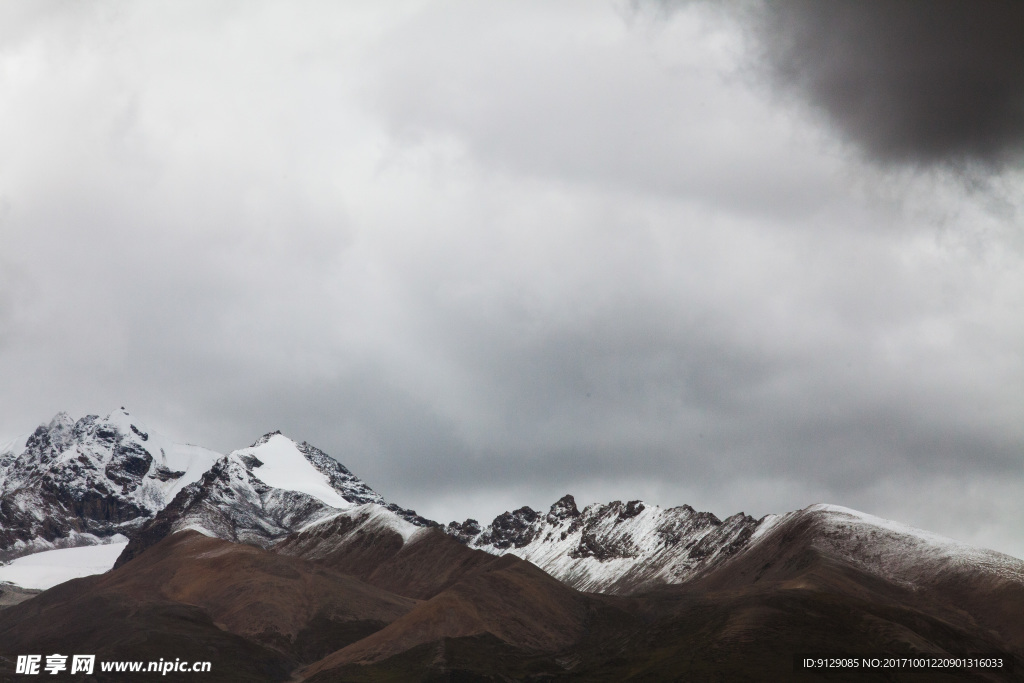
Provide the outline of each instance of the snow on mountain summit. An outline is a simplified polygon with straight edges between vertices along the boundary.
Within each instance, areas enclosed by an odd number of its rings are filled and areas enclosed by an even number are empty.
[[[239,458],[249,466],[254,476],[269,486],[281,489],[305,493],[334,508],[343,509],[369,502],[386,505],[384,499],[351,473],[345,467],[322,451],[305,442],[297,443],[277,431],[266,434],[249,447],[235,451],[231,455]]]
[[[0,494],[10,491],[29,480],[43,468],[56,473],[63,468],[69,469],[83,479],[90,479],[89,464],[93,465],[124,488],[124,480],[139,475],[139,491],[129,483],[135,497],[153,508],[160,508],[184,486],[199,479],[221,454],[202,447],[180,443],[147,428],[122,407],[101,419],[95,415],[89,415],[75,421],[65,412],[58,413],[47,425],[42,425],[30,436],[14,442],[4,451],[0,451]]]
[[[170,534],[187,529],[197,530],[209,536],[266,547],[289,534],[346,511],[369,505],[386,510],[401,522],[419,527],[436,526],[435,522],[422,518],[414,512],[389,503],[335,459],[306,442],[298,443],[276,431],[261,437],[250,447],[234,451],[217,461],[201,479],[183,488],[177,496],[133,537],[119,563],[123,563]]]
[[[437,525],[411,511],[389,503],[336,460],[307,442],[298,443],[277,432],[267,433],[250,446],[225,455],[197,446],[182,444],[151,430],[123,407],[102,418],[91,414],[76,420],[63,411],[30,434],[12,441],[0,448],[0,563],[42,551],[108,543],[123,536],[146,545],[146,541],[188,526],[226,539],[264,545],[328,515],[366,505],[378,505],[414,527]]]
[[[256,460],[251,470],[254,476],[269,486],[308,494],[335,508],[346,508],[354,505],[341,496],[338,491],[331,487],[329,478],[315,467],[298,449],[294,442],[278,432],[267,436],[252,447],[233,452],[240,457],[250,456]]]

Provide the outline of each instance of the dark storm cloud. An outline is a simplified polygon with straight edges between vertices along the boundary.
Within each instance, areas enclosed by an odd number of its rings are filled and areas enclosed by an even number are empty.
[[[744,29],[759,78],[767,75],[772,85],[801,98],[821,112],[845,138],[859,146],[869,158],[882,163],[948,164],[961,170],[973,164],[992,169],[1020,159],[1024,151],[1024,40],[1024,4],[1015,0],[756,0],[721,4],[697,0],[634,0],[631,5],[638,14],[649,13],[660,21],[668,21],[682,8],[738,19]]]
[[[821,109],[845,136],[862,147],[870,157],[881,162],[1002,164],[1024,153],[1024,3],[1014,0],[838,0],[778,0],[761,4],[749,15],[774,78]]]

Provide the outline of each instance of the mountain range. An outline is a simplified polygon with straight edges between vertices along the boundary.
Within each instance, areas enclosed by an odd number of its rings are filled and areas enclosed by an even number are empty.
[[[102,418],[90,415],[75,421],[64,413],[0,450],[0,561],[18,561],[58,549],[110,544],[124,546],[111,571],[66,581],[40,593],[0,582],[0,681],[13,680],[17,654],[95,653],[98,660],[188,659],[213,663],[204,680],[253,681],[530,680],[534,681],[787,680],[1024,680],[1024,561],[845,508],[822,504],[757,520],[740,512],[723,520],[685,505],[669,508],[629,500],[579,507],[568,494],[544,512],[525,507],[499,515],[487,526],[472,519],[443,525],[387,501],[323,450],[272,431],[245,448],[224,455],[158,435],[122,409]],[[992,653],[1006,659],[1002,668],[804,671],[794,667],[795,656],[814,653],[952,657]],[[97,672],[91,680],[125,680],[123,674]]]

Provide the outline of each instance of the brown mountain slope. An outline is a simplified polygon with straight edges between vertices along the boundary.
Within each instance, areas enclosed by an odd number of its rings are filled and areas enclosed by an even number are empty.
[[[0,582],[0,609],[18,604],[33,597],[42,591],[34,589],[25,589],[17,585],[5,582]]]
[[[0,682],[11,683],[27,680],[25,676],[15,675],[15,658],[24,654],[95,654],[98,661],[156,661],[161,660],[208,661],[213,663],[212,671],[202,674],[204,680],[230,682],[285,681],[294,665],[290,658],[280,652],[219,628],[202,608],[161,599],[141,600],[112,591],[96,590],[98,576],[70,581],[55,587],[26,602],[0,611]],[[98,663],[94,681],[129,681],[124,673],[101,674]]]
[[[836,510],[809,509],[783,517],[735,558],[696,580],[635,596],[645,628],[633,632],[616,657],[583,657],[569,680],[679,680],[770,681],[778,680],[993,681],[1024,681],[1024,582],[1018,579],[1019,561],[993,553],[951,545],[946,540],[906,533],[905,528],[865,525]],[[856,670],[820,672],[794,671],[794,655],[816,653],[840,655],[961,656],[997,653],[1013,665],[1000,670]]]
[[[412,681],[489,680],[558,681],[778,681],[782,680],[889,681],[1024,680],[1024,590],[1019,561],[879,523],[840,508],[814,507],[773,520],[740,554],[688,583],[628,597],[579,593],[512,555],[497,557],[468,548],[434,530],[396,526],[387,514],[343,514],[286,538],[272,551],[229,543],[190,532],[175,533],[108,575],[70,582],[0,612],[0,658],[28,652],[93,652],[108,659],[144,660],[173,657],[214,661],[214,673],[203,680]],[[1014,655],[1019,668],[995,671],[794,671],[793,656],[799,653],[862,655]],[[0,663],[0,681],[12,680],[10,659]]]
[[[105,575],[100,589],[108,587],[144,599],[156,588],[162,598],[202,607],[217,624],[232,632],[295,654],[293,643],[305,630],[347,630],[360,637],[406,613],[416,602],[369,585],[348,575],[301,559],[268,552],[256,547],[207,537],[191,530],[172,535],[137,558],[131,572],[116,571]]]
[[[185,531],[168,537],[132,561],[107,574],[69,582],[0,613],[0,656],[42,651],[96,653],[100,658],[153,659],[191,656],[216,662],[216,668],[241,667],[238,680],[277,680],[298,663],[309,662],[361,638],[409,611],[417,601],[392,594],[321,565]]]
[[[949,608],[934,598],[886,583],[857,569],[811,551],[800,558],[801,566],[785,579],[765,579],[752,584],[709,589],[698,585],[667,587],[632,599],[640,601],[647,628],[631,634],[616,662],[609,659],[584,661],[573,673],[576,680],[706,680],[743,681],[816,680],[957,681],[965,680],[1022,681],[1021,671],[972,672],[958,671],[833,671],[826,674],[793,671],[793,659],[796,654],[939,656],[997,653],[1020,656],[1022,651],[1002,635],[980,627],[971,616]]]
[[[493,561],[494,555],[467,547],[436,528],[419,529],[407,539],[389,526],[378,524],[379,520],[368,514],[355,515],[343,514],[285,538],[274,546],[274,552],[315,561],[322,566],[355,576],[368,583],[397,594],[419,599],[428,599],[452,585],[466,574]]]
[[[779,520],[745,552],[690,583],[625,598],[590,595],[547,586],[530,564],[482,565],[385,628],[303,670],[309,681],[458,680],[670,681],[679,680],[760,681],[798,680],[883,681],[1024,681],[1020,668],[987,671],[899,670],[807,672],[793,670],[795,654],[826,653],[854,655],[951,656],[994,652],[1024,662],[1022,582],[1016,579],[1014,560],[980,551],[976,560],[970,552],[872,525],[858,526],[835,510],[810,509]]]
[[[1005,647],[1024,652],[1024,561],[994,552],[963,546],[939,537],[916,537],[898,526],[895,531],[864,524],[846,512],[813,507],[784,516],[743,553],[714,572],[690,583],[691,589],[707,591],[750,590],[760,586],[833,592],[883,604],[904,604],[967,629],[996,634]]]
[[[565,672],[565,666],[557,664],[552,658],[555,653],[568,651],[595,632],[615,621],[624,628],[634,619],[620,599],[584,594],[569,588],[526,561],[507,554],[471,571],[447,588],[378,632],[340,650],[303,670],[300,674],[312,681],[359,680],[366,674],[372,680],[373,665],[418,650],[431,652],[452,642],[471,643],[480,653],[491,652],[519,659],[519,665],[533,658],[547,674]],[[472,676],[515,675],[515,667],[499,663],[501,656],[489,662],[484,656]],[[405,668],[406,675],[428,676],[429,671]],[[420,663],[434,666],[435,661]]]
[[[796,577],[797,585],[770,581],[740,589],[708,591],[675,586],[642,596],[614,598],[576,594],[588,603],[583,613],[565,610],[558,637],[543,645],[528,638],[544,632],[527,630],[538,608],[527,598],[518,602],[509,590],[509,603],[486,594],[503,593],[489,582],[481,582],[482,593],[460,591],[461,583],[427,601],[393,624],[301,671],[310,683],[341,681],[470,680],[577,681],[905,681],[909,682],[1018,681],[1024,679],[1019,669],[992,671],[918,671],[866,670],[811,672],[794,670],[794,655],[801,653],[914,656],[989,653],[1013,654],[1004,639],[966,623],[938,616],[909,592],[903,596],[856,569],[837,565],[820,557]]]

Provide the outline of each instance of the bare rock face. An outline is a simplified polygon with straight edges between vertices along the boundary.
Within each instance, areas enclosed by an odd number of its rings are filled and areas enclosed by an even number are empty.
[[[35,589],[26,589],[14,584],[0,581],[0,609],[19,604],[39,594],[42,591]]]
[[[506,550],[510,548],[522,548],[528,545],[535,537],[538,530],[537,524],[541,514],[525,506],[512,512],[506,512],[495,518],[490,527],[484,530],[478,540],[477,545],[487,545],[499,550]]]
[[[575,519],[581,516],[577,507],[573,496],[567,494],[552,505],[546,519],[549,524],[557,524],[563,521]]]
[[[483,530],[477,520],[471,518],[462,523],[454,522],[450,522],[445,528],[445,533],[451,536],[464,544],[468,544],[468,542],[480,535]]]

